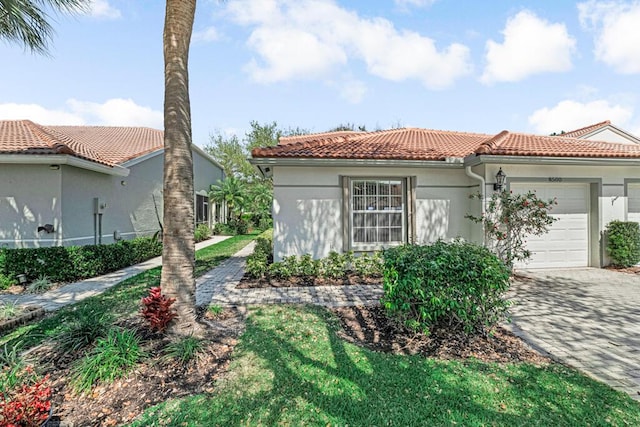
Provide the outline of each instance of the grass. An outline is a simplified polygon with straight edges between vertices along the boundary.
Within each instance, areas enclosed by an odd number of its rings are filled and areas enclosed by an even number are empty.
[[[70,324],[77,323],[79,310],[92,313],[95,319],[105,316],[117,319],[134,315],[139,309],[140,301],[142,297],[147,295],[150,287],[159,286],[160,280],[161,268],[157,267],[137,275],[122,282],[99,295],[87,299],[78,304],[65,307],[37,322],[21,326],[0,338],[0,346],[7,343],[11,346],[19,341],[25,349],[35,346],[50,338],[55,338],[66,333]],[[221,242],[202,249],[196,252],[196,277],[216,266],[252,241],[257,234],[234,236]],[[0,304],[0,313],[11,307]]]
[[[466,426],[499,425],[511,426],[640,425],[640,405],[628,397],[571,369],[555,364],[540,367],[528,364],[489,364],[476,361],[463,362],[428,359],[417,356],[400,356],[373,352],[345,342],[336,336],[337,319],[327,311],[313,307],[270,306],[253,309],[248,320],[247,330],[241,338],[224,381],[219,382],[216,393],[170,400],[147,411],[135,426],[266,425],[342,425],[363,426],[380,425],[419,426],[462,425]]]
[[[6,320],[21,314],[22,310],[20,306],[13,302],[6,302],[4,303],[0,302],[0,320]]]
[[[42,293],[47,291],[51,288],[52,284],[46,275],[43,275],[29,284],[27,288],[27,292],[32,293]]]
[[[185,365],[192,360],[202,351],[204,347],[201,339],[193,336],[186,336],[179,340],[169,343],[165,349],[165,360],[178,362]]]

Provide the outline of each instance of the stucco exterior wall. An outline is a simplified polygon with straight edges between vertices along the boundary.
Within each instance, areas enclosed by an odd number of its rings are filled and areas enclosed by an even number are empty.
[[[130,167],[130,174],[126,177],[116,177],[67,166],[63,167],[62,184],[64,235],[65,245],[78,245],[93,244],[95,240],[94,235],[99,224],[94,225],[94,221],[100,221],[94,214],[94,198],[99,198],[102,203],[106,204],[102,214],[101,243],[113,243],[116,229],[124,239],[152,234],[159,229],[152,195],[155,196],[159,214],[162,219],[162,156],[156,156],[134,165]]]
[[[127,177],[114,176],[66,165],[60,165],[59,169],[53,170],[47,165],[23,165],[3,164],[0,168],[0,244],[9,247],[34,247],[64,245],[80,245],[93,244],[97,239],[96,233],[99,226],[99,218],[94,215],[94,199],[98,197],[105,206],[101,218],[102,225],[101,242],[105,244],[114,242],[114,232],[118,231],[120,236],[125,239],[152,234],[159,230],[158,217],[162,220],[163,214],[162,182],[163,172],[163,155],[159,153],[124,165],[131,171]],[[210,186],[223,177],[222,170],[194,149],[194,189],[197,194],[207,194]],[[55,233],[37,233],[37,227],[48,223],[54,225]]]
[[[58,245],[62,239],[61,220],[61,196],[60,192],[61,170],[53,170],[47,165],[25,165],[3,164],[0,168],[0,246],[15,247],[42,247]],[[55,229],[54,233],[37,232],[37,227],[45,224],[53,224]]]
[[[340,176],[381,178],[392,177],[416,177],[416,242],[421,243],[431,242],[440,238],[447,239],[459,237],[472,240],[482,234],[474,231],[478,227],[463,217],[468,213],[479,211],[468,195],[479,191],[478,182],[466,176],[463,169],[359,167],[344,168],[338,167],[310,167],[276,166],[274,170],[274,257],[278,260],[285,256],[309,253],[315,258],[325,257],[331,250],[342,251],[344,246],[343,235],[342,190]]]

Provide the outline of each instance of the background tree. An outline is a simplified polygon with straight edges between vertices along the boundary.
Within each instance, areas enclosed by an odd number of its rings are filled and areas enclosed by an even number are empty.
[[[164,217],[161,286],[168,296],[176,299],[175,306],[178,316],[178,321],[172,324],[170,331],[179,334],[190,334],[200,329],[196,319],[194,270],[195,266],[193,161],[191,147],[192,139],[188,73],[188,57],[196,4],[196,0],[167,0],[163,39],[165,71],[164,118],[164,180],[163,184],[164,206]]]
[[[273,188],[272,179],[263,177],[248,161],[252,148],[276,146],[281,136],[308,134],[306,130],[298,128],[280,129],[276,122],[261,124],[256,121],[251,121],[249,130],[241,141],[236,135],[226,136],[219,133],[211,135],[209,144],[204,149],[222,165],[226,179],[211,186],[210,198],[215,202],[227,202],[229,220],[244,229],[247,221],[262,228],[270,227],[271,209],[273,197]],[[252,201],[243,205],[236,203],[239,199]],[[229,204],[229,199],[233,200],[233,206]]]
[[[20,44],[35,53],[48,54],[48,43],[52,38],[54,31],[49,22],[51,18],[45,10],[50,10],[56,13],[71,14],[88,10],[91,0],[0,0],[0,39]]]

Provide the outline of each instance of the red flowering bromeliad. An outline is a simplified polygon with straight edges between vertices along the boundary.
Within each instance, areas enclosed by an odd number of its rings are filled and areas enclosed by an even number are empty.
[[[141,311],[142,316],[146,319],[149,324],[151,330],[155,332],[164,332],[172,320],[177,317],[177,313],[170,306],[175,302],[175,298],[169,298],[162,294],[160,287],[152,287],[149,292],[149,296],[142,298],[142,303],[143,307]]]
[[[47,384],[49,379],[48,375],[38,380],[31,367],[26,367],[25,374],[21,376],[25,379],[26,383],[22,382],[10,390],[3,390],[0,394],[0,425],[8,427],[33,427],[40,426],[49,419],[51,408],[51,389]]]
[[[541,199],[532,191],[520,194],[504,191],[494,192],[487,202],[485,215],[480,216],[466,215],[467,218],[477,223],[483,224],[485,233],[485,245],[505,263],[511,269],[515,261],[523,261],[529,259],[532,254],[525,246],[527,236],[534,235],[539,236],[548,232],[549,228],[556,219],[550,215],[549,211],[558,203],[556,199],[545,200]],[[469,197],[482,200],[482,194],[476,194]]]

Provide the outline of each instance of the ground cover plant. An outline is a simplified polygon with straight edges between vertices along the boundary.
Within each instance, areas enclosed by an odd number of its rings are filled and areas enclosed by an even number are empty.
[[[469,426],[492,425],[518,426],[633,425],[640,423],[640,405],[628,397],[574,371],[556,364],[508,363],[487,363],[472,359],[448,361],[414,355],[403,355],[375,352],[345,341],[338,336],[340,323],[337,317],[321,308],[281,306],[254,307],[247,320],[247,328],[236,349],[228,372],[211,393],[173,399],[148,410],[133,426],[196,425],[293,425],[460,425]]]

